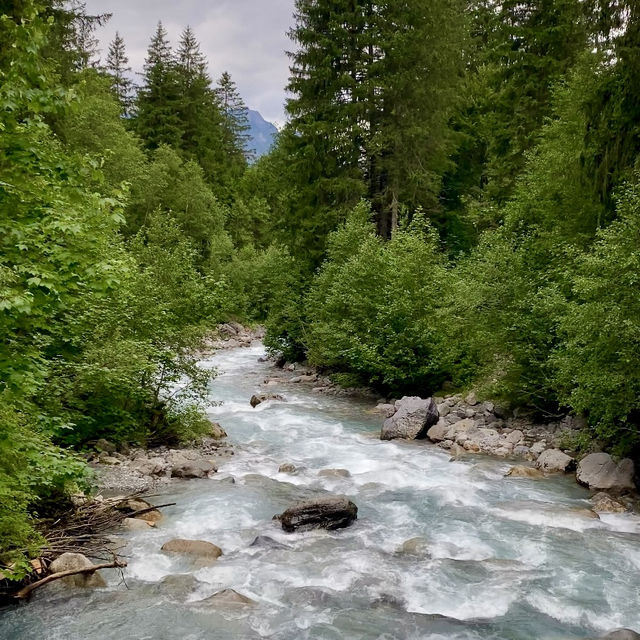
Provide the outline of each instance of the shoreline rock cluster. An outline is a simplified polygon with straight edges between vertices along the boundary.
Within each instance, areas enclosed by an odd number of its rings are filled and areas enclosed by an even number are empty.
[[[569,417],[551,425],[530,424],[524,418],[511,416],[508,411],[489,402],[479,402],[473,392],[464,398],[460,395],[424,399],[417,397],[404,397],[392,403],[379,403],[375,409],[384,417],[380,438],[386,440],[399,438],[410,440],[425,439],[450,452],[454,459],[462,455],[482,453],[497,457],[526,460],[535,466],[516,465],[506,474],[511,477],[536,478],[555,473],[576,473],[576,482],[598,493],[593,497],[596,510],[616,512],[626,511],[632,507],[636,490],[634,462],[628,458],[617,462],[606,452],[590,453],[578,461],[570,450],[561,450],[562,443],[572,431],[583,426],[579,420]],[[625,501],[614,500],[611,496],[617,498],[626,497]]]
[[[115,445],[104,441],[96,445],[108,448],[100,452],[88,465],[96,472],[99,490],[106,494],[145,491],[167,484],[174,479],[187,479],[212,477],[217,471],[219,464],[234,454],[232,446],[223,441],[227,434],[221,426],[213,422],[211,435],[190,447],[174,448],[163,446],[151,449],[136,448],[127,449],[125,453],[117,451]]]

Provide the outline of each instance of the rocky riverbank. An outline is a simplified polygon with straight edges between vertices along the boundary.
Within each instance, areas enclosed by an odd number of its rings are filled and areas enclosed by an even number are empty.
[[[178,447],[161,446],[149,449],[118,446],[105,440],[95,442],[96,454],[88,463],[95,472],[97,487],[100,494],[108,496],[150,491],[169,484],[173,480],[212,477],[220,464],[234,454],[233,447],[225,441],[227,434],[221,425],[212,422],[210,435],[188,446]],[[196,355],[203,359],[221,350],[248,347],[264,337],[264,327],[249,328],[235,322],[221,324],[205,339]]]
[[[621,512],[638,508],[634,462],[629,459],[615,460],[606,452],[590,453],[579,459],[575,452],[565,447],[567,442],[571,442],[576,431],[585,427],[581,420],[569,416],[551,424],[537,424],[527,420],[489,402],[480,402],[472,392],[464,398],[460,395],[424,399],[416,397],[405,397],[392,403],[379,403],[376,408],[384,420],[380,438],[387,440],[400,438],[408,440],[425,439],[450,452],[454,458],[475,454],[484,454],[508,459],[525,461],[531,465],[515,464],[507,474],[512,477],[541,478],[553,473],[574,474],[578,483],[594,491],[594,507],[596,511]]]
[[[640,511],[634,464],[630,459],[614,460],[608,453],[596,451],[582,456],[571,447],[587,424],[583,419],[569,415],[542,424],[517,411],[513,412],[492,402],[479,400],[474,393],[466,395],[437,396],[431,399],[406,398],[390,401],[379,401],[375,408],[383,420],[381,438],[387,440],[398,438],[410,440],[424,439],[451,453],[453,459],[476,454],[483,454],[513,461],[513,465],[508,473],[509,477],[543,478],[551,474],[574,474],[577,482],[593,491],[594,510],[602,512]],[[377,394],[368,388],[343,388],[328,376],[323,376],[312,367],[301,363],[274,363],[273,374],[265,378],[263,384],[265,388],[287,385],[305,385],[315,393],[373,399]]]

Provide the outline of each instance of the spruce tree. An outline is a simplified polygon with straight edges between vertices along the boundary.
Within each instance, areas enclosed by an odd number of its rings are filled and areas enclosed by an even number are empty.
[[[481,126],[488,141],[487,177],[489,184],[489,194],[499,202],[504,202],[512,193],[516,178],[523,170],[526,160],[525,153],[536,145],[542,125],[551,114],[553,89],[574,66],[579,56],[587,48],[588,32],[581,0],[533,0],[524,4],[518,0],[505,0],[497,3],[484,4],[484,13],[481,17],[490,30],[486,35],[487,47],[481,54],[482,62],[486,66],[489,91],[484,93],[483,118]]]
[[[294,158],[293,175],[301,182],[296,210],[307,212],[288,221],[310,236],[307,249],[317,254],[325,235],[343,215],[340,211],[352,206],[364,194],[371,200],[380,234],[388,238],[396,224],[403,205],[411,209],[422,207],[434,214],[439,209],[438,196],[441,179],[453,141],[447,123],[455,98],[454,92],[462,63],[463,5],[457,0],[410,0],[400,3],[364,0],[337,3],[330,0],[297,0],[296,23],[290,34],[299,47],[292,55],[292,73],[288,89],[293,95],[287,106],[292,121],[282,140]]]
[[[182,132],[179,147],[183,154],[198,161],[218,197],[228,200],[230,189],[230,175],[229,161],[224,146],[224,120],[216,94],[211,85],[211,79],[208,73],[207,62],[191,27],[186,27],[181,36],[177,54],[176,67],[177,78],[180,89],[180,99],[178,105],[178,114]]]
[[[230,74],[225,71],[217,82],[216,93],[224,119],[223,125],[224,131],[224,142],[227,154],[232,158],[240,159],[240,156],[250,161],[254,154],[250,148],[250,143],[248,110]]]
[[[131,72],[131,67],[128,66],[129,60],[126,54],[124,41],[117,31],[114,39],[110,44],[105,69],[112,79],[112,83],[114,91],[122,108],[122,114],[126,117],[130,114],[132,105],[132,81],[128,76]]]
[[[144,67],[143,84],[137,96],[135,128],[148,149],[155,149],[163,143],[178,148],[183,134],[178,110],[182,98],[175,60],[168,39],[167,33],[160,21],[150,43]]]

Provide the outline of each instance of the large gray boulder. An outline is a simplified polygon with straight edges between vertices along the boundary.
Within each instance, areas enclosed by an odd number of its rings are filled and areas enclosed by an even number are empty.
[[[49,568],[51,573],[58,573],[66,571],[86,569],[95,566],[85,555],[78,553],[72,553],[68,552],[61,555],[52,562]],[[68,576],[58,581],[69,587],[81,587],[85,588],[90,587],[97,588],[106,586],[106,582],[98,571],[90,573],[85,573]]]
[[[536,462],[536,467],[542,471],[551,473],[558,472],[566,473],[572,471],[575,467],[575,459],[558,449],[547,449],[541,453]]]
[[[578,483],[595,490],[607,490],[621,493],[635,488],[634,479],[634,462],[630,459],[624,459],[616,464],[609,454],[600,452],[588,455],[579,462],[576,476]]]
[[[384,422],[381,433],[381,440],[404,439],[418,439],[425,438],[430,427],[436,424],[439,419],[439,413],[435,402],[432,398],[424,399],[417,397],[405,397],[395,403],[396,412]]]
[[[302,531],[322,528],[332,530],[346,527],[352,524],[357,518],[358,507],[344,496],[329,496],[301,502],[288,509],[278,517],[281,523],[282,529],[287,532]]]

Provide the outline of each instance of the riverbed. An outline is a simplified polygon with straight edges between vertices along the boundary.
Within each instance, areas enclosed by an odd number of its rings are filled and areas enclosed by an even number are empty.
[[[527,479],[503,477],[511,463],[478,455],[452,462],[448,453],[426,442],[379,441],[381,418],[370,411],[373,403],[313,393],[309,386],[284,384],[267,388],[286,397],[287,402],[266,402],[252,409],[248,399],[259,390],[272,365],[258,362],[264,348],[260,345],[223,351],[201,364],[220,371],[211,385],[211,416],[225,428],[237,452],[212,479],[175,482],[156,501],[176,503],[154,530],[126,534],[128,567],[123,575],[107,570],[108,589],[68,594],[44,588],[29,604],[0,614],[0,638],[68,640],[179,639],[352,639],[553,640],[596,637],[618,626],[640,630],[640,518],[632,514],[602,514],[600,520],[589,516],[589,494],[571,478]],[[358,521],[346,530],[285,534],[272,517],[298,500],[328,493],[347,495],[359,508]],[[160,552],[162,543],[175,537],[213,541],[225,554],[209,567]],[[222,589],[233,589],[256,602],[249,605],[201,602]],[[292,463],[299,470],[294,475],[278,472],[281,463]]]

